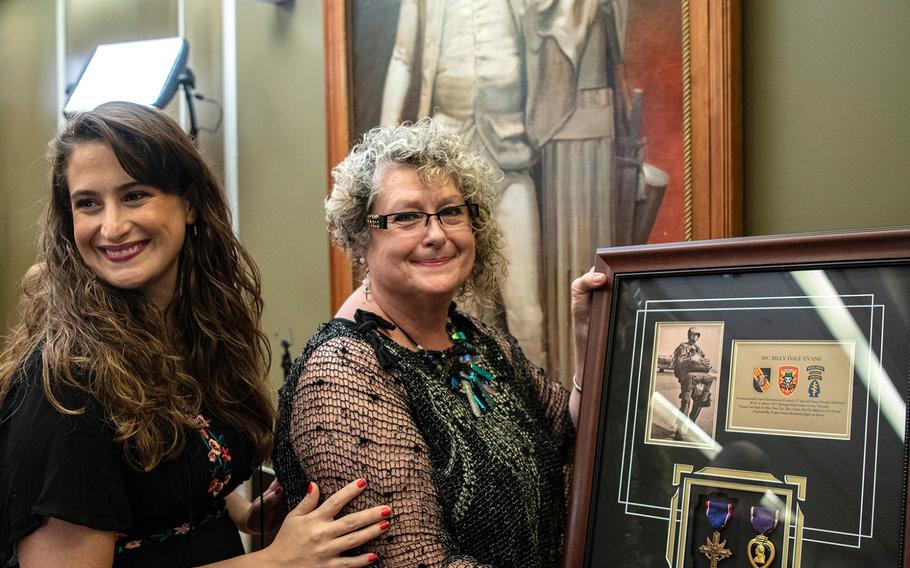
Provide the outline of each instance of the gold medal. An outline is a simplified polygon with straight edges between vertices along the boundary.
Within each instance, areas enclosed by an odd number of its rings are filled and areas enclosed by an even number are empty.
[[[773,514],[767,507],[751,507],[750,514],[752,526],[759,534],[750,540],[747,546],[747,555],[752,568],[770,568],[775,558],[775,547],[766,534],[774,530],[778,522],[779,511],[774,510]]]
[[[699,550],[709,559],[711,568],[718,568],[718,562],[731,556],[733,552],[726,548],[726,540],[720,541],[720,531],[714,531],[713,536],[713,540],[710,538],[706,540],[706,543],[699,546]]]
[[[748,559],[753,568],[767,568],[771,566],[775,557],[775,548],[772,542],[764,534],[760,534],[750,540],[748,544]]]
[[[712,537],[707,539],[705,544],[700,545],[698,550],[704,554],[710,562],[710,568],[718,568],[718,562],[733,555],[732,551],[726,548],[726,540],[721,541],[720,530],[728,523],[732,516],[733,508],[733,504],[725,499],[716,498],[706,500],[706,516],[709,523],[715,530]]]

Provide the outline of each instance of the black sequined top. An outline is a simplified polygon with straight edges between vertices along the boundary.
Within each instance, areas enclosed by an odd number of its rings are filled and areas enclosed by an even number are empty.
[[[280,393],[278,431],[273,459],[289,505],[294,506],[305,496],[308,480],[316,481],[324,498],[358,477],[368,480],[367,490],[342,514],[386,503],[394,510],[389,530],[362,550],[378,553],[381,566],[494,566],[551,567],[561,562],[566,503],[566,487],[574,430],[568,411],[568,392],[529,362],[511,336],[490,328],[463,314],[452,312],[452,322],[478,350],[477,364],[494,375],[497,392],[491,412],[475,417],[465,396],[450,389],[449,381],[424,354],[401,347],[376,328],[387,323],[372,314],[360,312],[356,322],[336,318],[320,327],[296,362]],[[444,351],[436,356],[452,356]]]

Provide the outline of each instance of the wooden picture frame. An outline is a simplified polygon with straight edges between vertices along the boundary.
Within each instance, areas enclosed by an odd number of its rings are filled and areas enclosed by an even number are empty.
[[[741,235],[742,230],[741,79],[740,0],[679,0],[682,6],[683,22],[684,155],[685,171],[684,189],[685,239],[707,239]],[[327,167],[329,171],[348,154],[352,140],[350,95],[352,86],[350,52],[350,0],[323,0],[327,129]],[[345,253],[330,245],[331,308],[335,311],[352,291],[352,278],[350,262]]]
[[[829,564],[842,553],[856,565],[910,565],[906,434],[910,323],[899,315],[910,308],[910,294],[900,282],[910,274],[910,228],[744,238],[598,250],[597,270],[608,274],[608,287],[594,294],[576,442],[573,485],[568,522],[565,567],[603,565],[591,531],[607,534],[615,556],[609,560],[614,567],[652,565],[691,566],[697,544],[694,527],[706,522],[687,490],[697,486],[705,494],[719,489],[747,499],[751,492],[774,491],[786,500],[787,523],[778,532],[779,543],[788,545],[788,562],[773,565],[797,567],[807,555],[809,565]],[[870,356],[871,370],[862,371],[860,356],[850,368],[847,393],[867,393],[865,416],[858,397],[855,409],[846,405],[846,424],[861,425],[852,436],[832,426],[829,432],[795,432],[789,426],[802,419],[781,415],[773,420],[775,430],[733,427],[734,409],[744,405],[736,390],[746,380],[746,392],[760,400],[769,386],[747,384],[751,376],[736,365],[737,341],[760,339],[777,347],[813,340],[843,339],[851,334]],[[656,445],[649,438],[650,409],[658,403],[647,386],[674,364],[658,358],[657,336],[665,319],[682,328],[724,324],[723,353],[714,364],[713,412],[722,426],[702,436]],[[640,555],[650,547],[652,558],[624,559],[622,535],[648,535],[648,544],[631,547]],[[860,490],[872,483],[871,499],[829,489],[843,480],[862,479]],[[684,405],[685,384],[674,370],[673,392],[665,406]],[[854,322],[860,309],[869,313],[869,330],[844,331],[844,323]],[[748,566],[742,545],[723,566]],[[785,401],[792,391],[774,382],[772,370],[771,394]],[[802,396],[812,398],[811,375],[803,371]],[[829,526],[844,521],[857,528],[850,536]],[[749,508],[739,508],[740,529],[748,531]],[[678,434],[683,420],[692,429],[684,409],[674,415]],[[724,535],[732,550],[737,534],[729,527]],[[719,449],[747,447],[747,452],[722,454]],[[828,364],[829,381],[823,388],[832,393],[830,373],[839,367]],[[832,465],[823,460],[827,451],[837,456]],[[867,439],[874,439],[875,461],[865,456],[873,450]],[[888,560],[861,556],[887,553]],[[805,475],[817,469],[831,475]],[[853,523],[852,508],[857,507],[858,522]],[[874,517],[875,535],[868,527]],[[820,454],[805,451],[824,447]],[[903,502],[891,496],[903,493]]]

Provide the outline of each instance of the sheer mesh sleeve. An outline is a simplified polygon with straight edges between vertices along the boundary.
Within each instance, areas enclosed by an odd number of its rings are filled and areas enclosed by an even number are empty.
[[[384,566],[521,566],[527,568],[548,568],[560,565],[565,518],[567,461],[573,431],[567,413],[567,394],[528,362],[512,339],[453,310],[450,323],[477,354],[471,364],[493,376],[495,402],[482,413],[461,388],[455,389],[453,370],[461,355],[456,347],[432,354],[404,349],[378,330],[393,325],[372,314],[357,312],[355,321],[333,320],[318,329],[293,368],[280,393],[278,425],[274,455],[275,465],[289,505],[296,505],[305,495],[307,478],[318,482],[324,494],[331,494],[358,476],[368,479],[367,490],[349,507],[349,512],[385,503],[394,508],[391,529],[363,549],[378,553]]]
[[[390,528],[377,540],[363,548],[379,554],[381,566],[422,566],[471,567],[480,565],[470,557],[458,556],[451,539],[444,528],[426,443],[410,415],[406,390],[390,373],[381,368],[370,345],[360,339],[349,337],[335,337],[318,346],[308,357],[294,391],[289,435],[303,475],[318,483],[323,496],[328,496],[353,480],[363,476],[368,482],[367,488],[342,514],[382,504],[388,504],[393,510]],[[292,507],[303,495],[288,495]]]

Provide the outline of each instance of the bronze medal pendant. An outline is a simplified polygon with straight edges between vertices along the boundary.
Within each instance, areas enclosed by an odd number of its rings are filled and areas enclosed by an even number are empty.
[[[750,540],[747,546],[748,559],[753,568],[770,568],[775,558],[775,548],[773,542],[765,535],[777,527],[779,512],[775,509],[773,513],[765,507],[752,507],[750,513],[751,520],[753,527],[759,534]]]
[[[748,555],[749,561],[753,568],[767,568],[771,566],[775,558],[775,548],[772,542],[764,534],[760,534],[750,540],[748,544]]]
[[[705,544],[699,545],[699,550],[709,559],[711,568],[718,568],[718,562],[733,555],[732,551],[726,548],[726,540],[721,541],[720,530],[725,526],[732,516],[733,506],[731,502],[721,499],[713,499],[706,499],[706,515],[709,522],[715,530],[712,537],[707,539]]]

